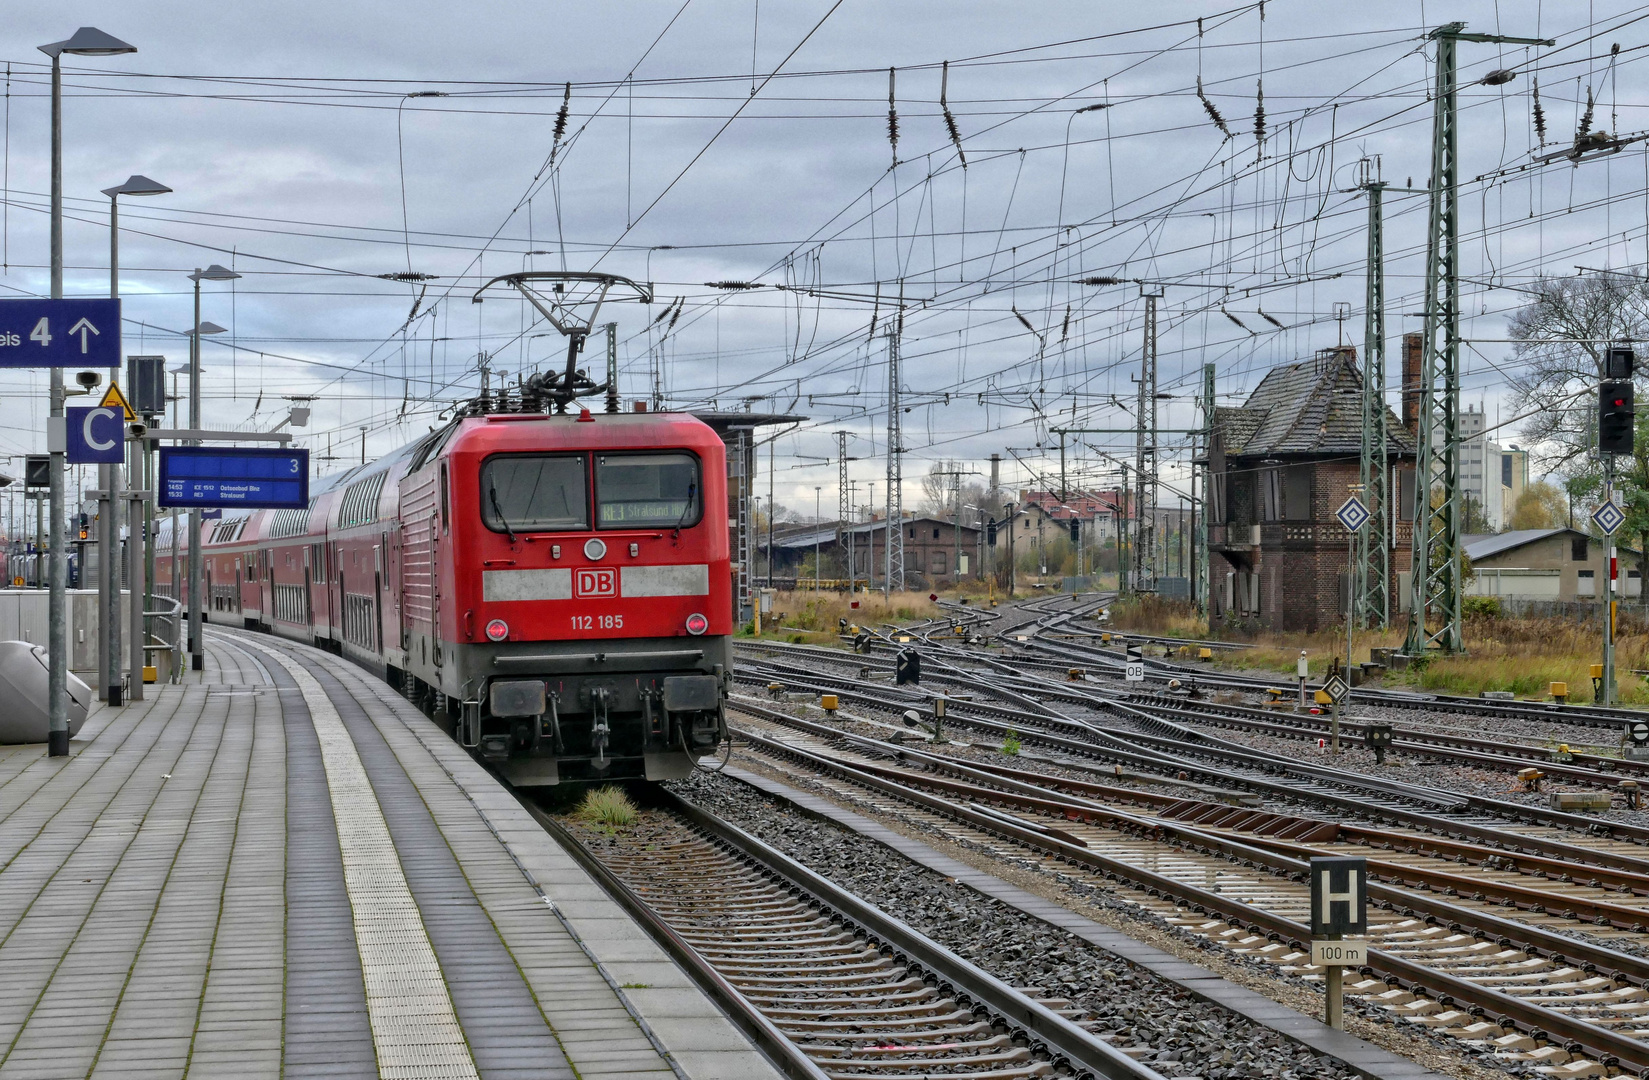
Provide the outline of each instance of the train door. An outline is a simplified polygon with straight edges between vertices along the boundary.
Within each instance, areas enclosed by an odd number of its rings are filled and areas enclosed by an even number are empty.
[[[374,591],[371,623],[373,631],[371,646],[376,654],[382,656],[384,639],[383,628],[383,590],[385,553],[387,548],[387,534],[381,534],[373,548]]]
[[[381,616],[384,627],[383,639],[387,647],[391,644],[401,653],[400,664],[406,664],[405,651],[408,645],[405,627],[403,596],[402,590],[404,573],[402,557],[402,536],[400,528],[393,528],[383,536],[386,553],[385,579],[388,586],[385,592],[385,604]]]
[[[304,623],[313,631],[314,626],[312,589],[313,583],[313,569],[311,565],[311,545],[304,545],[302,549],[304,613]]]
[[[347,615],[344,599],[344,563],[341,544],[335,543],[332,546],[332,570],[329,581],[329,602],[332,613],[333,638],[340,652],[347,635],[346,631]]]
[[[430,579],[430,621],[429,634],[433,665],[440,667],[443,659],[441,625],[441,548],[440,519],[432,513],[429,575]]]

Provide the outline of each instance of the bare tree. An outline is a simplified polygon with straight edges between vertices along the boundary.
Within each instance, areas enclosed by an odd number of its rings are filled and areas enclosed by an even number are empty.
[[[953,502],[953,493],[951,487],[952,478],[950,474],[958,468],[953,462],[934,462],[921,480],[922,497],[919,510],[923,515],[945,518],[949,518]]]
[[[1523,432],[1537,444],[1554,448],[1546,455],[1564,475],[1585,465],[1583,459],[1594,448],[1591,420],[1594,411],[1591,393],[1598,380],[1607,343],[1649,337],[1649,280],[1633,269],[1568,277],[1543,277],[1532,286],[1530,300],[1507,321],[1511,337],[1519,340],[1512,350],[1519,373],[1510,379],[1522,411],[1534,411]]]

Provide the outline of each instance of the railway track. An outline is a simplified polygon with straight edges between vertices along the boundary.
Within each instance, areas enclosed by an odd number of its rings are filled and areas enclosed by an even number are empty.
[[[981,1080],[1057,1077],[1163,1080],[1156,1072],[1092,1033],[1096,1023],[1068,1001],[1014,988],[714,815],[665,792],[665,809],[648,813],[637,829],[605,832],[562,821],[528,802],[528,809],[703,982],[747,1028],[766,1035],[765,1045],[795,1079],[863,1080],[890,1076],[959,1077]]]
[[[776,715],[756,716],[759,706],[741,704],[740,732],[752,744],[743,753],[763,768],[804,778],[846,804],[869,808],[1002,858],[1023,862],[1027,850],[1091,871],[1128,890],[1142,910],[1227,949],[1274,964],[1280,971],[1315,978],[1306,952],[1304,860],[1324,846],[1279,836],[1241,835],[1229,829],[1188,826],[1161,815],[1150,817],[1056,790],[1057,782],[1014,781],[957,763],[937,766],[930,756],[893,765],[884,758],[840,749],[821,733],[800,732]],[[1577,894],[1606,888],[1603,881],[1549,879],[1539,887],[1511,887],[1494,896],[1493,878],[1537,869],[1533,862],[1438,871],[1420,864],[1458,858],[1460,851],[1419,840],[1413,853],[1374,859],[1371,876],[1397,881],[1372,885],[1371,963],[1347,990],[1379,1010],[1492,1048],[1505,1058],[1564,1068],[1563,1075],[1593,1075],[1618,1067],[1649,1076],[1649,959],[1497,913],[1493,908],[1521,888],[1517,903],[1579,926],[1579,917],[1600,912]],[[1640,938],[1649,876],[1639,873],[1612,883],[1630,889],[1630,902],[1612,906],[1615,933]],[[1228,814],[1232,807],[1204,803],[1204,809]],[[1387,834],[1381,842],[1402,846],[1409,842]]]
[[[1406,710],[1443,711],[1486,717],[1552,722],[1619,732],[1624,724],[1649,717],[1644,710],[1614,707],[1536,702],[1496,701],[1453,695],[1370,688],[1353,688],[1350,699],[1354,703]],[[1061,661],[1097,665],[1119,674],[1126,659],[1122,652],[1075,640],[1052,642],[1040,637],[1055,624],[1033,620],[1017,625],[1012,633],[999,634],[997,640],[1012,650],[1056,657]],[[1171,679],[1194,680],[1202,686],[1259,693],[1274,687],[1298,685],[1282,677],[1251,676],[1176,663],[1165,658],[1146,657],[1147,680],[1164,683]],[[1164,645],[1168,647],[1215,647],[1226,643],[1132,634],[1127,631],[1071,629],[1066,631],[1082,638]],[[1041,603],[1044,618],[1052,618],[1045,601]],[[1321,684],[1307,682],[1308,689],[1319,689]]]
[[[1114,694],[1086,681],[1050,682],[1012,673],[1013,664],[938,645],[930,653],[927,678],[965,693],[995,695],[1006,704],[950,700],[951,715],[965,725],[981,717],[1015,725],[1016,731],[1039,736],[1053,731],[1090,743],[1080,753],[1123,758],[1131,765],[1191,771],[1273,794],[1287,793],[1341,809],[1353,808],[1346,796],[1355,795],[1356,806],[1399,813],[1421,807],[1470,828],[1505,820],[1585,832],[1602,830],[1620,838],[1649,843],[1649,828],[1468,793],[1457,793],[1327,765],[1316,765],[1217,738],[1186,724],[1193,723],[1302,738],[1326,736],[1327,719],[1129,690]],[[1397,749],[1451,763],[1502,770],[1510,781],[1519,770],[1532,767],[1550,777],[1611,789],[1636,802],[1636,791],[1621,780],[1649,780],[1649,763],[1582,753],[1557,761],[1547,749],[1403,728]],[[922,704],[922,699],[901,701],[848,677],[816,669],[819,664],[853,665],[840,651],[818,649],[805,652],[814,669],[752,658],[744,673],[749,681],[786,681],[800,688],[833,693],[894,711]],[[1112,714],[1127,726],[1075,720],[1045,706],[1048,701],[1065,702]],[[1342,721],[1342,741],[1361,745],[1365,721]],[[858,665],[885,670],[879,657]]]

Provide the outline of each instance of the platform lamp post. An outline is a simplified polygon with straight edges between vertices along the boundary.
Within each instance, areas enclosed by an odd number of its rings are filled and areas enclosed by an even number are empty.
[[[103,686],[101,696],[112,706],[122,705],[120,601],[121,590],[118,552],[120,548],[121,478],[119,465],[100,466],[100,486],[104,492],[101,534],[100,581],[101,675]],[[123,183],[101,191],[110,198],[110,298],[119,297],[118,199],[121,195],[148,196],[170,193],[172,189],[145,176],[134,174]],[[130,577],[132,592],[132,628],[136,675],[131,696],[141,700],[141,601],[138,586],[140,563],[133,562]],[[131,465],[133,491],[142,487],[137,474],[139,451],[134,443]],[[135,512],[127,550],[137,559],[138,537]],[[121,374],[118,366],[110,369],[110,386],[117,385]]]
[[[68,629],[66,588],[68,571],[65,530],[65,447],[61,443],[50,447],[50,527],[48,665],[48,756],[67,756],[69,747],[67,712]],[[68,39],[37,47],[51,58],[51,159],[49,228],[51,299],[63,298],[62,125],[61,55],[106,56],[137,52],[135,47],[93,27],[81,27]],[[62,368],[50,368],[50,412],[52,427],[63,424],[65,396]]]
[[[201,335],[224,332],[224,328],[202,322],[200,316],[202,280],[223,281],[238,279],[241,275],[214,262],[204,270],[196,269],[189,277],[193,282],[194,328],[190,333],[190,399],[189,429],[198,432],[201,428]],[[188,517],[189,541],[188,564],[188,611],[191,670],[202,671],[204,664],[204,650],[202,629],[203,605],[201,594],[202,561],[200,548],[201,526],[201,509],[191,507]],[[190,445],[199,445],[200,439],[189,439]]]

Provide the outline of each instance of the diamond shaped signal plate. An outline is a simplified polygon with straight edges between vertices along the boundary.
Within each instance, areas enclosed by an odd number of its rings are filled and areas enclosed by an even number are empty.
[[[1604,534],[1612,536],[1624,522],[1625,516],[1624,511],[1611,497],[1598,507],[1591,516],[1592,520]]]
[[[1349,497],[1337,510],[1335,516],[1349,532],[1357,532],[1367,523],[1371,516],[1370,511],[1360,499],[1354,495]]]
[[[1322,688],[1324,693],[1333,701],[1337,703],[1345,699],[1349,692],[1349,687],[1343,679],[1337,674],[1332,674],[1324,683]]]

